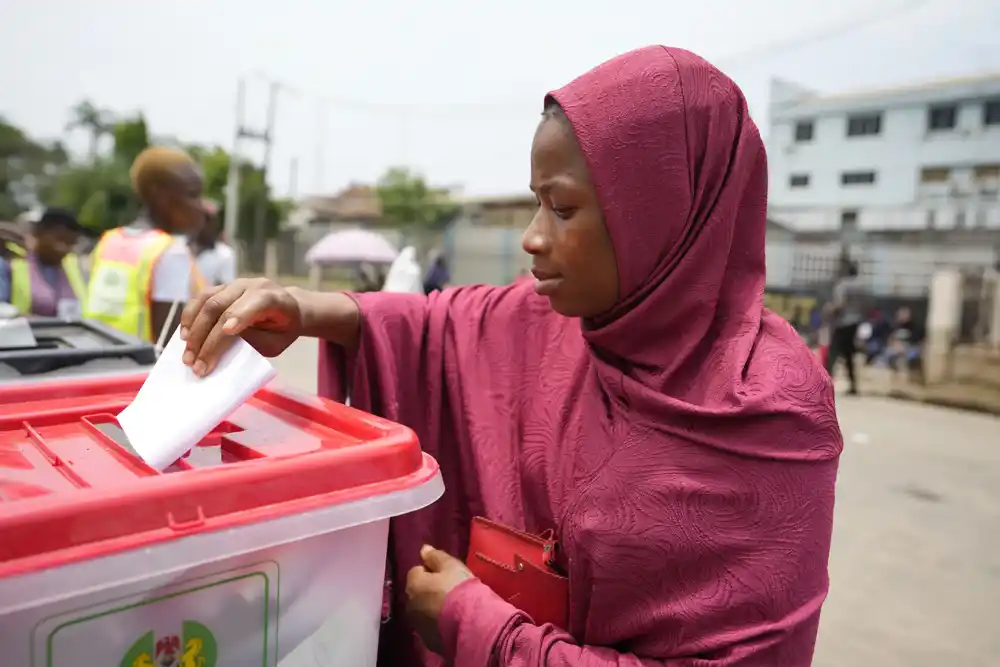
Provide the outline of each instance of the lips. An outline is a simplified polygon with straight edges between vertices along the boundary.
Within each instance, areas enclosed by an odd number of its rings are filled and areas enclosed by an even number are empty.
[[[562,275],[556,273],[544,271],[534,267],[531,272],[535,279],[534,288],[536,293],[543,296],[553,296],[558,290],[563,281]]]
[[[531,272],[535,279],[541,282],[558,279],[561,278],[561,275],[551,272],[544,271],[537,268],[532,268]]]

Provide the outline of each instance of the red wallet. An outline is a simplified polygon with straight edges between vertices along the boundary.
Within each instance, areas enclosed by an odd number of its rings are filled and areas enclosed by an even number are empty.
[[[469,549],[466,565],[474,575],[506,601],[527,614],[538,625],[549,623],[566,630],[568,610],[568,579],[554,569],[557,545],[550,531],[541,536],[531,535],[480,517],[472,518]]]

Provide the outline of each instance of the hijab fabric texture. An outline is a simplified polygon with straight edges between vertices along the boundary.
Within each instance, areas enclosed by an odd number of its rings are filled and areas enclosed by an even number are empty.
[[[740,89],[720,71],[689,51],[656,46],[618,56],[549,95],[562,106],[587,159],[616,254],[622,299],[608,316],[585,322],[561,317],[523,280],[506,287],[473,286],[422,295],[359,294],[362,322],[361,348],[348,359],[331,343],[321,349],[320,392],[341,399],[348,387],[353,405],[410,426],[441,466],[447,493],[432,507],[391,521],[389,558],[393,580],[392,619],[383,628],[379,665],[437,665],[445,663],[421,647],[403,618],[405,577],[424,542],[465,558],[471,517],[481,515],[531,533],[554,528],[569,581],[569,628],[540,626],[474,579],[450,592],[439,624],[449,664],[459,667],[639,667],[805,667],[811,663],[821,605],[825,598],[837,462],[842,446],[830,379],[791,327],[763,306],[767,180],[765,151]]]

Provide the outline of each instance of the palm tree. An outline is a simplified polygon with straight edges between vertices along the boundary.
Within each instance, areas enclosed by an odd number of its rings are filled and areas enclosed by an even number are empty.
[[[102,137],[112,132],[114,125],[114,121],[111,112],[99,108],[88,100],[84,100],[73,107],[71,114],[72,118],[66,130],[84,129],[90,133],[90,144],[89,155],[91,162],[96,158],[100,141]]]

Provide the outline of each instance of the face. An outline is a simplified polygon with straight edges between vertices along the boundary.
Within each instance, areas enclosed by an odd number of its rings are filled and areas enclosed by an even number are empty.
[[[555,311],[567,317],[594,317],[609,311],[618,301],[618,270],[612,244],[584,156],[566,119],[545,117],[535,133],[531,154],[531,188],[539,201],[539,208],[523,237],[523,249],[532,256],[536,292],[547,297]]]
[[[151,191],[149,205],[154,217],[176,234],[195,234],[204,226],[206,218],[202,198],[204,184],[200,171],[195,166],[185,165],[173,169],[168,177],[161,183],[154,186]]]
[[[67,229],[51,229],[34,233],[33,250],[43,264],[58,265],[75,247],[80,236],[75,232]]]

